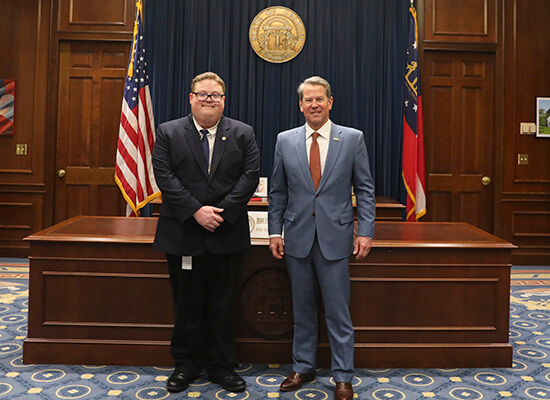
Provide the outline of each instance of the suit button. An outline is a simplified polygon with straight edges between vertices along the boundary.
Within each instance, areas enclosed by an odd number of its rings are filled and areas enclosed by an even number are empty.
[[[315,198],[318,198],[319,196],[319,194],[317,194],[316,193]]]
[[[316,217],[316,213],[312,213],[312,216],[315,217]]]
[[[206,190],[210,193],[212,192],[212,189],[210,187]]]

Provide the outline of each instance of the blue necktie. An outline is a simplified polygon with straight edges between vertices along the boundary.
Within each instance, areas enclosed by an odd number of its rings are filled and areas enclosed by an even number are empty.
[[[208,130],[203,130],[199,131],[203,134],[201,140],[204,154],[207,165],[207,168],[209,168],[209,144],[208,140],[207,135],[209,132]]]

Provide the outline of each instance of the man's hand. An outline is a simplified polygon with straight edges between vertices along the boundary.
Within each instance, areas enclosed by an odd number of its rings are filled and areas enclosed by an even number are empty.
[[[355,255],[357,260],[359,260],[363,258],[369,253],[372,246],[372,239],[367,237],[361,236],[357,236],[357,237],[354,242],[354,248],[353,255]]]
[[[273,257],[278,259],[282,259],[284,255],[284,247],[282,239],[282,237],[272,237],[274,238],[270,238],[270,242],[269,247],[272,253]]]
[[[213,233],[220,225],[224,220],[220,213],[224,211],[222,208],[218,208],[211,206],[203,206],[193,214],[193,215],[197,222],[205,229]]]

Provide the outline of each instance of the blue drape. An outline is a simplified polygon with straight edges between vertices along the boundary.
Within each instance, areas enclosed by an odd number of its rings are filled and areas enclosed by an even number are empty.
[[[246,122],[254,127],[262,158],[262,176],[270,176],[277,133],[305,122],[299,109],[296,89],[299,83],[309,76],[320,75],[331,83],[334,101],[330,117],[333,122],[362,130],[365,134],[377,195],[391,196],[399,201],[404,198],[401,176],[402,111],[402,97],[409,0],[158,0],[147,0],[145,6],[145,36],[151,90],[156,124],[190,114],[189,98],[190,82],[194,76],[205,71],[215,71],[227,84],[225,115]],[[250,24],[257,13],[270,6],[284,6],[290,8],[300,16],[306,28],[306,42],[300,54],[289,62],[278,64],[269,63],[256,55],[250,45],[248,35]]]

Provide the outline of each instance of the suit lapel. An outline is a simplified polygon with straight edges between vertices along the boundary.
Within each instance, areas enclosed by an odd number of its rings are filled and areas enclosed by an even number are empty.
[[[329,139],[328,150],[324,168],[322,172],[321,180],[318,187],[318,191],[321,190],[328,179],[331,172],[337,160],[344,140],[340,127],[332,123],[330,138]]]
[[[220,120],[216,134],[215,143],[213,149],[210,172],[210,177],[212,177],[217,168],[219,164],[225,149],[226,145],[231,134],[230,125],[227,119],[222,116],[221,120]]]
[[[202,173],[208,178],[208,173],[207,164],[205,159],[203,150],[201,142],[199,137],[199,133],[196,129],[191,114],[184,123],[184,136],[187,141],[192,154],[196,161]]]
[[[305,134],[306,130],[304,126],[298,129],[294,137],[294,145],[296,152],[297,159],[301,169],[304,175],[305,180],[312,191],[315,191],[307,157],[306,145],[305,140]]]

